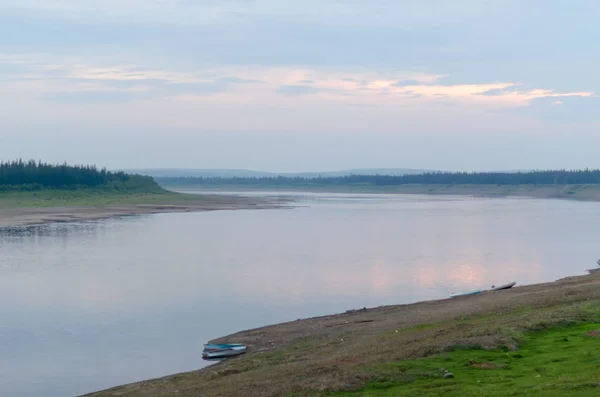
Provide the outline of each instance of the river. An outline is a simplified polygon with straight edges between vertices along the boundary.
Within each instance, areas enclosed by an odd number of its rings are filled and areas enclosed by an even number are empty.
[[[14,397],[58,397],[73,396],[129,382],[200,368],[207,364],[200,358],[203,342],[240,330],[358,308],[405,303],[446,297],[451,293],[516,281],[522,285],[585,273],[599,258],[597,239],[600,219],[600,204],[554,200],[469,198],[398,195],[338,194],[288,194],[297,200],[294,209],[223,211],[136,216],[82,223],[62,223],[15,229],[0,229],[0,395]]]

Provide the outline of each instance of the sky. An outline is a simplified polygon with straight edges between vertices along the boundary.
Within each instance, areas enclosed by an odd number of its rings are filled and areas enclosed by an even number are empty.
[[[237,168],[284,172],[396,167],[453,170],[495,170],[600,167],[600,53],[598,49],[600,2],[591,0],[333,0],[0,0],[0,159],[29,158],[121,168]]]

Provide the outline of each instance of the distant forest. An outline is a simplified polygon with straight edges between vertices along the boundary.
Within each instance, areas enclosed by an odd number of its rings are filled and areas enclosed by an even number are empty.
[[[123,172],[112,172],[92,166],[59,164],[55,165],[33,160],[26,161],[17,160],[10,162],[0,162],[0,190],[22,190],[33,191],[45,189],[69,189],[103,187],[108,187],[115,190],[131,188],[138,189],[152,187],[159,188],[151,177],[127,174]]]
[[[476,172],[472,173],[462,172],[436,172],[412,175],[395,176],[377,175],[355,175],[335,177],[317,177],[313,178],[299,177],[234,177],[230,178],[210,177],[180,177],[156,178],[157,182],[165,186],[208,186],[231,185],[266,186],[394,186],[409,184],[439,184],[448,185],[465,184],[488,185],[558,185],[581,184],[600,184],[600,170],[586,170],[567,171],[566,170],[521,172]]]

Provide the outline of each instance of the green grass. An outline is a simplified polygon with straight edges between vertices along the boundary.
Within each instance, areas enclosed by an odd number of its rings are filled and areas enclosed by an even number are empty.
[[[457,347],[449,352],[425,358],[378,365],[368,370],[378,373],[379,380],[370,383],[362,390],[354,392],[341,392],[329,394],[336,397],[447,396],[472,397],[529,396],[600,396],[600,337],[586,336],[587,332],[600,329],[600,322],[556,327],[548,330],[529,333],[520,336],[519,350],[515,351],[504,349],[488,350]],[[441,378],[445,370],[452,372],[455,378],[449,379]]]
[[[187,195],[161,190],[145,192],[128,192],[112,191],[89,189],[78,189],[76,190],[45,190],[34,192],[0,192],[0,208],[33,207],[80,206],[94,206],[128,204],[175,204],[179,203],[183,204],[194,201],[199,201],[199,195]]]

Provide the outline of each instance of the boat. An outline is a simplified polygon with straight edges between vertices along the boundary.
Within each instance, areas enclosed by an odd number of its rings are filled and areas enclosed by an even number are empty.
[[[464,296],[476,295],[481,293],[484,292],[480,289],[476,290],[470,291],[469,292],[459,293],[454,293],[449,296],[452,298]]]
[[[244,346],[244,345],[240,343],[235,343],[237,344],[204,344],[204,350],[207,351],[215,351],[219,350],[228,349],[230,348]]]
[[[214,350],[207,350],[203,351],[202,356],[204,359],[225,358],[240,355],[245,353],[247,349],[245,345],[237,345],[239,346],[234,346],[227,348],[220,349]]]
[[[512,283],[505,284],[497,287],[493,286],[492,285],[491,291],[496,291],[508,289],[512,288],[516,283],[517,282],[510,282]]]

